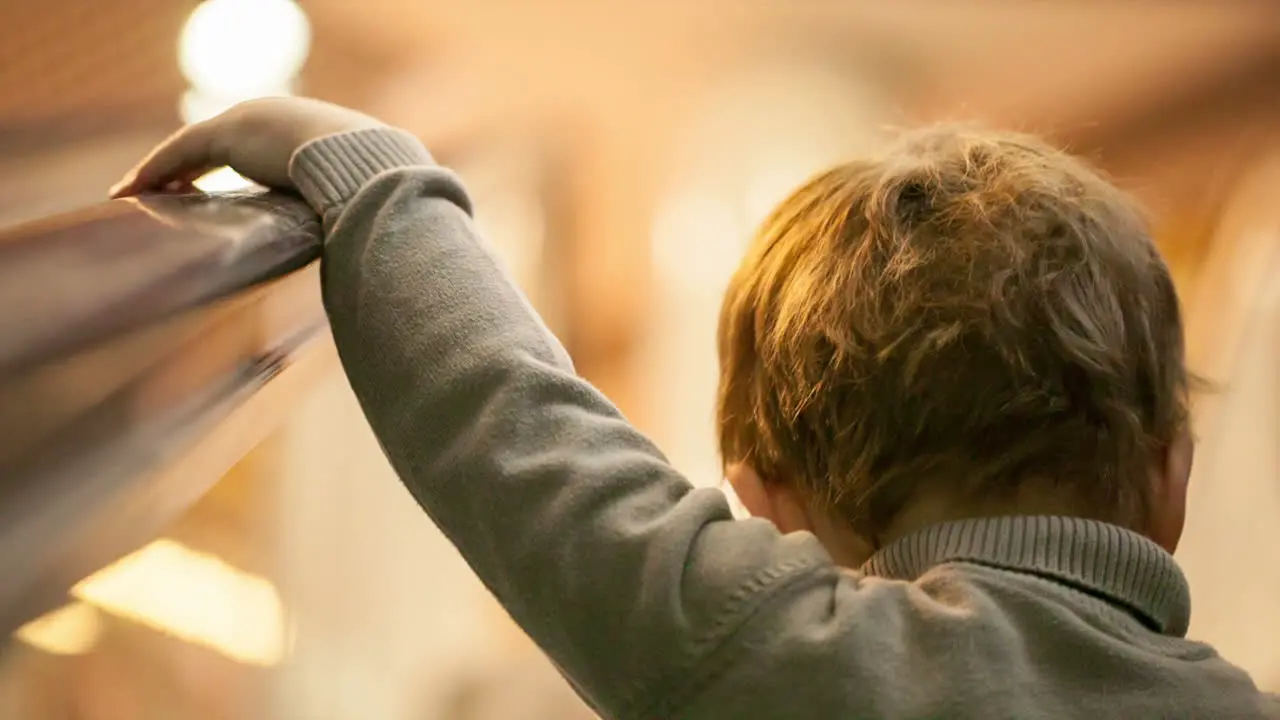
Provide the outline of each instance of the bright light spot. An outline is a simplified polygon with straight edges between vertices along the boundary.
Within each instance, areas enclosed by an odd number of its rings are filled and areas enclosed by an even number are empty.
[[[304,11],[292,0],[206,0],[193,11],[182,33],[179,44],[179,65],[192,87],[182,97],[180,108],[183,120],[191,124],[216,116],[237,103],[259,97],[289,95],[309,52],[311,36],[310,26]],[[193,185],[206,192],[226,192],[252,188],[255,184],[225,167],[200,178]]]
[[[169,540],[159,540],[81,582],[71,591],[74,597],[111,613],[194,644],[203,645],[242,663],[265,666],[274,665],[281,660],[285,650],[286,628],[282,605],[274,586],[266,579],[242,572],[213,557],[196,552]]]
[[[193,185],[198,189],[207,193],[240,191],[258,187],[255,183],[240,175],[230,168],[224,167],[211,172],[194,181]]]
[[[206,0],[193,11],[181,35],[179,47],[180,68],[192,86],[203,94],[231,99],[244,99],[275,93],[279,87],[287,87],[304,64],[310,48],[311,29],[304,11],[292,0]]]
[[[86,653],[95,646],[102,632],[101,616],[96,608],[76,601],[33,621],[15,631],[15,636],[22,642],[48,653],[58,655],[78,655]]]

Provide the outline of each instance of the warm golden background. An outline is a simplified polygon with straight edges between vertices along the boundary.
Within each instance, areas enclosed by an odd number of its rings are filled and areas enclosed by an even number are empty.
[[[479,220],[573,354],[581,372],[607,393],[699,483],[719,481],[711,433],[714,318],[718,294],[752,226],[771,204],[806,175],[874,144],[887,128],[937,120],[971,119],[1045,134],[1098,162],[1146,203],[1185,297],[1193,363],[1221,387],[1198,406],[1202,442],[1184,562],[1198,607],[1192,634],[1211,641],[1273,691],[1280,688],[1280,376],[1280,4],[1269,0],[1180,2],[837,2],[833,0],[299,0],[313,33],[298,92],[354,106],[408,128],[464,176],[476,196]],[[314,718],[572,720],[573,699],[509,623],[393,478],[336,369],[328,370],[286,421],[151,551],[150,571],[164,590],[146,606],[107,602],[90,592],[50,626],[27,629],[0,672],[0,716],[7,718]],[[179,35],[197,3],[190,0],[0,0],[0,226],[93,204],[131,161],[180,123]],[[233,64],[263,49],[231,37],[224,61]]]

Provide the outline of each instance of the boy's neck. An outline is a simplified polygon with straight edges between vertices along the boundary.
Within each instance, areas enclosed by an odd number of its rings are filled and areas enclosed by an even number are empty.
[[[876,550],[905,536],[935,525],[962,520],[992,517],[1025,516],[1050,516],[1091,517],[1076,499],[1060,489],[1048,487],[1047,483],[1024,486],[1014,497],[994,500],[979,500],[957,501],[953,496],[941,493],[924,496],[909,504],[889,525],[885,532],[870,543]]]

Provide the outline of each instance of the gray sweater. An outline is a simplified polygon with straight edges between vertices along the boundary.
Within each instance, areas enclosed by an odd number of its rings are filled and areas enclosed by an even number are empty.
[[[324,216],[323,296],[344,367],[374,431],[400,478],[496,597],[600,715],[621,720],[812,718],[1014,719],[1280,718],[1276,699],[1259,693],[1248,676],[1203,645],[1183,638],[1189,619],[1189,589],[1173,559],[1152,542],[1114,526],[1060,517],[993,518],[936,526],[892,544],[858,571],[838,567],[809,533],[780,534],[765,520],[734,520],[720,491],[693,488],[605,397],[576,375],[570,360],[472,226],[467,193],[454,175],[438,166],[412,135],[394,130],[365,130],[316,140],[295,154],[290,173],[306,199]]]

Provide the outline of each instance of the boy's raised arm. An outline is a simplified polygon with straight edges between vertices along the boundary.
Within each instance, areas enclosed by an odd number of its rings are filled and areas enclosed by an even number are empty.
[[[701,666],[788,579],[831,561],[812,537],[782,537],[765,521],[734,522],[720,491],[692,489],[649,441],[629,425],[610,402],[575,374],[568,357],[473,229],[466,193],[453,174],[436,166],[415,139],[396,130],[372,129],[333,135],[305,145],[293,158],[290,175],[312,204],[325,214],[328,235],[323,267],[324,298],[344,367],[374,430],[399,476],[499,600],[598,708],[612,717],[647,717],[708,681]]]

